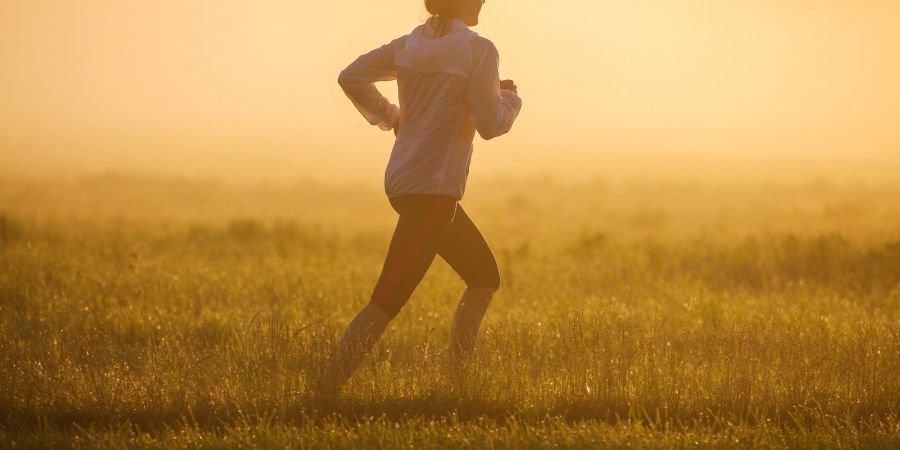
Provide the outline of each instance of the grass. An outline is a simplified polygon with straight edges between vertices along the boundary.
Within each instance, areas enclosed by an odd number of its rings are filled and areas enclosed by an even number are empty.
[[[215,447],[526,448],[530,447],[897,448],[900,442],[900,190],[891,186],[808,184],[705,184],[701,182],[592,181],[570,185],[559,179],[473,179],[462,203],[484,233],[500,263],[502,283],[482,328],[475,371],[464,390],[452,390],[443,369],[452,311],[465,285],[440,258],[352,380],[340,402],[320,406],[305,399],[307,385],[329,355],[341,329],[368,298],[382,264],[396,216],[379,189],[363,185],[235,186],[213,182],[135,178],[114,176],[63,181],[0,181],[0,441],[8,447]]]

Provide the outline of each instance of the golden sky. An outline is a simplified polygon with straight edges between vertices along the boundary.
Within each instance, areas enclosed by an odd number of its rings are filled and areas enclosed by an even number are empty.
[[[510,157],[538,161],[576,154],[609,159],[619,155],[649,155],[653,158],[751,160],[764,156],[797,160],[823,158],[838,160],[894,158],[900,150],[900,2],[889,0],[768,0],[746,1],[698,0],[571,0],[567,2],[487,0],[476,32],[493,40],[501,52],[501,77],[515,79],[525,104],[511,135],[475,144],[486,165],[504,166]],[[393,136],[367,125],[336,84],[337,73],[356,56],[409,31],[427,17],[421,1],[151,0],[4,0],[0,5],[0,163],[6,171],[47,166],[89,169],[93,167],[173,169],[250,160],[257,171],[300,169],[326,157],[361,156],[376,178],[382,174]],[[380,90],[396,100],[395,83],[379,83]]]

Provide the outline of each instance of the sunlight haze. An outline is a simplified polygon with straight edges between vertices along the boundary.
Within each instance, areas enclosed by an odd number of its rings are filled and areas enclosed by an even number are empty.
[[[494,41],[501,53],[501,77],[515,79],[524,102],[521,114],[511,133],[489,143],[476,139],[472,174],[519,170],[572,170],[608,176],[618,168],[639,173],[659,166],[732,167],[748,164],[765,172],[771,164],[788,163],[826,174],[838,167],[888,173],[899,167],[900,140],[900,3],[884,1],[744,2],[639,0],[547,2],[488,0],[475,31]],[[337,73],[357,56],[410,31],[428,17],[420,0],[317,2],[283,1],[9,1],[0,4],[0,172],[35,174],[116,170],[273,179],[315,174],[380,181],[394,135],[367,125],[336,84]],[[396,84],[378,83],[380,91],[396,102]]]

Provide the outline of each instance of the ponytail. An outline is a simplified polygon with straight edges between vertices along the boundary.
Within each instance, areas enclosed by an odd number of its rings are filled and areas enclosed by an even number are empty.
[[[432,15],[431,19],[435,25],[436,32],[436,36],[442,36],[448,32],[452,21],[452,20],[456,14],[457,7],[456,0],[425,0],[425,4],[426,10]]]

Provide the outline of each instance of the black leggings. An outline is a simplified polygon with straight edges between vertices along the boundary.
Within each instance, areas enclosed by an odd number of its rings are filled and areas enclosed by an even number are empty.
[[[460,276],[469,288],[489,288],[498,289],[500,285],[500,275],[494,255],[480,232],[460,205],[455,197],[426,194],[405,194],[388,199],[399,216],[381,273],[370,300],[392,318],[398,314],[424,276],[436,255],[440,255]]]

